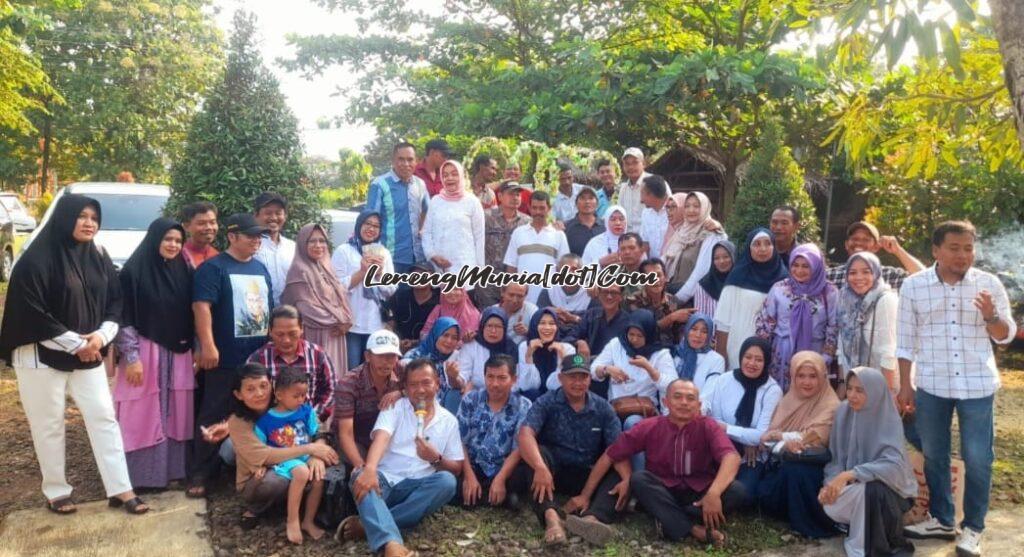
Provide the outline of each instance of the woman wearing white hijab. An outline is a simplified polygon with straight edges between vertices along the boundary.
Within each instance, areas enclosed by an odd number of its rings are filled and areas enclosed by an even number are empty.
[[[618,262],[618,238],[628,230],[627,211],[620,205],[612,205],[605,214],[605,232],[594,237],[588,242],[583,254],[583,266],[598,264],[601,268]]]

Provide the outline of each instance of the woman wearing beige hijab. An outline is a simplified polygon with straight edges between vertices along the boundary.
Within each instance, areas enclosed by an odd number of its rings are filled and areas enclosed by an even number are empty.
[[[728,239],[718,222],[711,218],[712,205],[709,198],[701,192],[692,192],[687,194],[679,193],[672,195],[666,205],[669,215],[669,225],[660,255],[665,264],[667,276],[670,282],[684,285],[675,296],[685,303],[695,295],[697,284],[710,268],[713,248],[718,241]]]
[[[826,365],[821,355],[812,351],[800,351],[793,356],[790,364],[791,388],[777,406],[767,432],[762,437],[762,443],[771,446],[776,456],[758,486],[757,498],[762,511],[788,521],[793,530],[808,538],[828,537],[837,534],[832,520],[828,517],[818,499],[824,476],[824,468],[829,459],[828,447],[829,435],[836,410],[840,402],[828,382]]]
[[[281,297],[281,303],[295,306],[302,316],[305,339],[318,345],[326,352],[339,377],[348,369],[346,334],[352,324],[352,315],[346,290],[339,281],[333,270],[331,262],[331,251],[326,230],[320,224],[309,224],[300,229],[296,242],[296,254],[286,278],[286,285]]]

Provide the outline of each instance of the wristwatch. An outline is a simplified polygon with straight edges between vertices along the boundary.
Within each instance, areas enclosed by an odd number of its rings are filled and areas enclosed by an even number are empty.
[[[430,462],[430,465],[435,467],[442,463],[443,457],[440,453],[437,458],[434,461]]]

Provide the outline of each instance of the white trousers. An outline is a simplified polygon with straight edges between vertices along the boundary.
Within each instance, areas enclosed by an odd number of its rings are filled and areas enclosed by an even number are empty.
[[[70,495],[73,487],[66,482],[65,467],[65,406],[66,394],[70,393],[83,418],[96,462],[108,497],[132,491],[124,450],[121,431],[115,415],[115,410],[107,380],[105,368],[102,364],[92,369],[67,372],[46,368],[15,368],[21,401],[29,423],[34,446],[42,477],[42,490],[47,499],[52,500]]]
[[[829,505],[824,505],[824,509],[828,516],[838,523],[849,525],[849,531],[844,543],[844,547],[847,557],[865,557],[865,483],[853,483],[844,487],[834,503]]]

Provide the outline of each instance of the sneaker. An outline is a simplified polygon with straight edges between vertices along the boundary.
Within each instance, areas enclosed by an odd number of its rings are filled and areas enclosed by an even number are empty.
[[[981,545],[982,533],[967,527],[964,527],[956,547],[956,553],[958,557],[980,557],[981,553]]]
[[[932,516],[928,515],[926,519],[916,524],[910,525],[904,527],[904,535],[909,538],[916,539],[938,539],[951,541],[956,539],[956,531],[954,526],[947,526],[942,524]]]
[[[565,526],[568,531],[595,546],[602,547],[606,545],[616,537],[617,533],[615,528],[591,517],[583,517],[576,515],[569,515]]]

